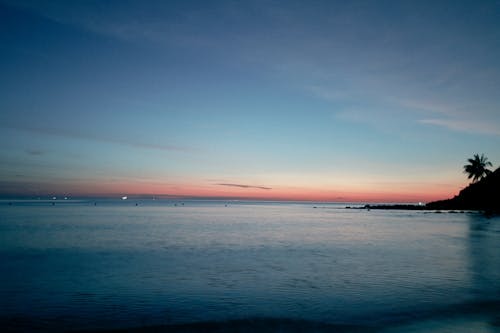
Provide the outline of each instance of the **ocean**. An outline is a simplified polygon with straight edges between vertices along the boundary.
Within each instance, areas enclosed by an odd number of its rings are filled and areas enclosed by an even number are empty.
[[[222,201],[115,200],[0,200],[0,327],[3,332],[63,332],[123,329],[135,332],[154,328],[174,332],[312,332],[458,332],[464,328],[477,332],[500,332],[500,217],[487,217],[477,212],[448,212],[345,209],[353,204]]]

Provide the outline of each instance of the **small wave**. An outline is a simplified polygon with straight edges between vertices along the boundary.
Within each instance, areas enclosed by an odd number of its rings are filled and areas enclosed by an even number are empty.
[[[467,327],[471,328],[486,327],[486,332],[497,332],[500,325],[500,301],[494,300],[490,301],[473,301],[434,309],[428,312],[391,314],[384,318],[380,318],[367,321],[361,321],[357,324],[351,321],[344,323],[333,323],[301,319],[283,318],[257,318],[237,319],[222,321],[208,321],[185,323],[100,330],[77,330],[73,333],[126,333],[155,332],[192,333],[204,332],[209,333],[217,333],[236,332],[240,333],[255,332],[263,333],[272,332],[287,332],[296,333],[301,332],[332,333],[386,333],[419,332],[450,332],[454,327],[459,326],[467,332]]]
[[[252,333],[257,332],[261,333],[274,332],[284,332],[297,333],[314,332],[321,333],[325,332],[346,333],[364,333],[379,332],[378,328],[367,326],[362,326],[342,324],[332,324],[298,319],[276,318],[256,318],[252,319],[241,319],[225,321],[189,323],[183,324],[141,327],[102,331],[78,331],[78,333],[148,333],[153,332],[157,333],[161,332],[186,333],[228,333],[232,332],[245,333]]]
[[[97,329],[83,329],[77,325],[71,325],[62,318],[59,326],[57,320],[49,320],[21,317],[0,318],[0,326],[4,332],[61,332],[84,333],[148,333],[152,332],[195,333],[225,333],[233,332],[244,333],[257,332],[261,333],[274,332],[284,332],[297,333],[301,332],[332,333],[395,333],[412,332],[416,333],[431,332],[455,332],[458,327],[460,332],[498,332],[500,325],[500,301],[474,301],[434,309],[428,312],[421,312],[393,314],[385,316],[381,314],[369,321],[332,323],[302,319],[282,318],[258,318],[236,319],[221,321],[208,321],[160,325],[119,328],[120,324],[115,322],[113,328]]]

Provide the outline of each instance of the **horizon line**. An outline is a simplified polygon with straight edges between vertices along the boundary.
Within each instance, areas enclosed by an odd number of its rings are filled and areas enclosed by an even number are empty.
[[[414,200],[392,200],[382,199],[378,200],[372,199],[363,200],[359,199],[348,200],[347,198],[343,199],[324,200],[284,198],[252,197],[220,196],[201,196],[179,195],[164,195],[142,194],[128,194],[124,195],[112,194],[88,195],[60,195],[56,194],[52,195],[47,194],[41,195],[20,194],[16,195],[10,195],[0,194],[0,200],[4,201],[13,200],[28,200],[59,201],[61,202],[75,200],[123,200],[122,197],[126,196],[128,201],[139,200],[163,200],[180,201],[184,200],[195,201],[243,201],[266,202],[298,202],[321,203],[352,203],[356,204],[369,203],[385,203],[389,204],[400,203],[428,203],[424,201]]]

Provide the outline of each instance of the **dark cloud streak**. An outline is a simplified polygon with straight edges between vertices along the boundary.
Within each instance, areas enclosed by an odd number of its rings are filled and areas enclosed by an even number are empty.
[[[36,156],[43,155],[45,152],[41,150],[33,149],[29,149],[24,151],[29,155]]]
[[[224,186],[232,187],[245,188],[250,188],[266,190],[270,190],[273,188],[261,186],[255,186],[243,184],[225,183],[218,183],[215,185]]]

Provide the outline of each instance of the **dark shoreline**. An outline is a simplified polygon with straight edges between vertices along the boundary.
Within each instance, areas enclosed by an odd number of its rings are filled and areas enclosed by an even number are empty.
[[[377,210],[394,210],[417,211],[425,211],[437,213],[447,212],[450,213],[460,213],[473,212],[483,214],[487,216],[496,215],[500,215],[500,210],[496,209],[477,209],[465,208],[450,206],[442,206],[444,207],[436,206],[423,205],[401,204],[379,204],[375,205],[365,204],[367,205],[354,207],[352,206],[346,206],[345,209],[354,209]]]
[[[346,209],[366,209],[371,210],[369,209],[388,210],[429,210],[423,205],[401,204],[379,204],[375,205],[365,204],[367,205],[354,207],[350,206],[346,206]]]
[[[370,209],[393,210],[432,211],[438,212],[443,211],[457,211],[461,212],[468,211],[482,213],[488,216],[495,215],[500,215],[500,167],[498,169],[479,181],[470,184],[459,192],[454,198],[446,199],[417,205],[411,204],[377,204],[373,205],[367,204],[362,207],[356,207],[354,208]]]

